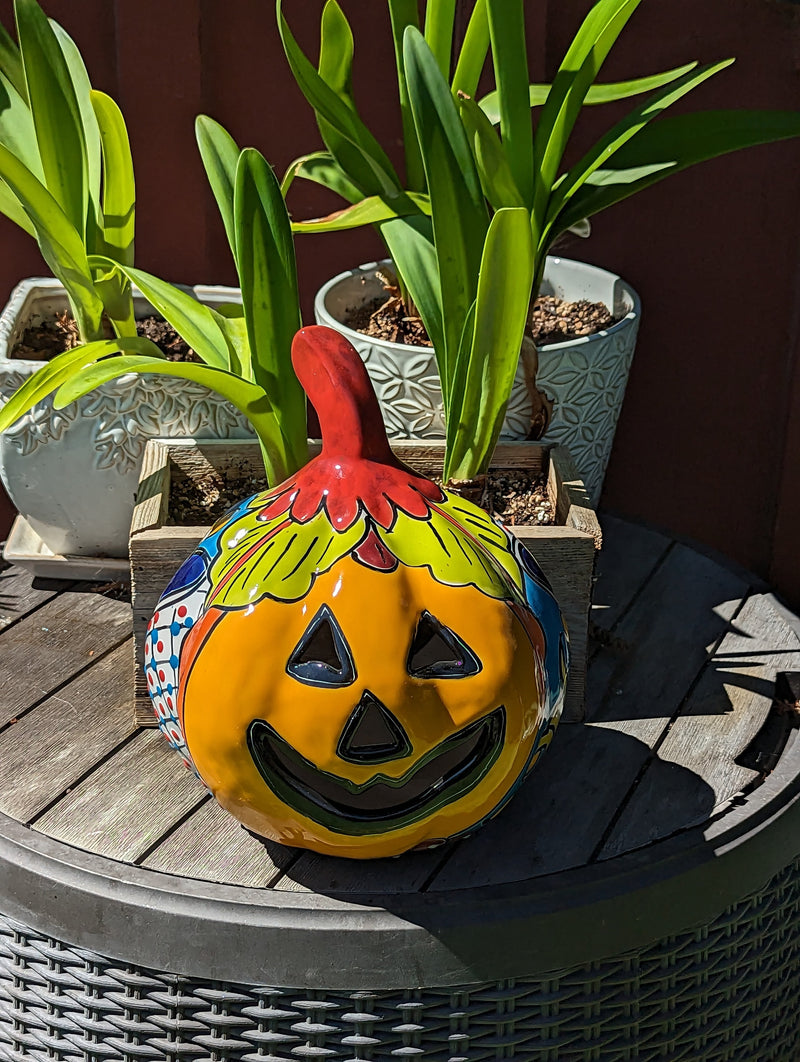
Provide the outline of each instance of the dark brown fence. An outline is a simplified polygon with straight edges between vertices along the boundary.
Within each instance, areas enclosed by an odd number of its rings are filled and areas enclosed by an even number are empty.
[[[795,559],[800,525],[800,194],[800,143],[791,142],[726,157],[675,177],[597,218],[590,241],[576,241],[563,252],[617,271],[638,289],[643,299],[642,329],[602,504],[703,541],[774,581],[790,600],[800,605],[800,566]],[[280,173],[293,157],[320,145],[313,119],[289,75],[276,30],[273,3],[257,0],[52,0],[44,6],[78,40],[95,84],[115,96],[125,112],[132,138],[138,189],[137,261],[142,267],[179,282],[233,282],[232,264],[194,143],[193,116],[207,112],[227,126],[240,143],[260,147]],[[691,95],[690,108],[745,107],[796,109],[800,104],[800,7],[786,0],[644,0],[609,58],[602,78],[610,80],[651,73],[689,61],[737,56],[738,63]],[[341,0],[356,30],[356,93],[367,121],[395,155],[399,139],[387,12],[380,0]],[[531,77],[550,78],[590,0],[528,0]],[[307,318],[315,288],[331,274],[381,253],[374,235],[365,231],[338,236],[298,238],[298,258]],[[44,265],[29,240],[0,218],[0,300],[20,277],[41,272]],[[321,0],[285,0],[285,9],[304,47],[315,49]],[[297,216],[325,212],[330,202],[321,193],[297,188],[289,200]],[[577,132],[586,139],[617,116],[611,106],[588,113]],[[10,0],[0,0],[0,20],[12,26]]]

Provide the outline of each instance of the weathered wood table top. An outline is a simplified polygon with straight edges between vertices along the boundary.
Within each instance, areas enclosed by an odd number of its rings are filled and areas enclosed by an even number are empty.
[[[157,730],[135,728],[132,721],[130,604],[90,585],[34,580],[23,570],[6,567],[0,577],[0,811],[30,829],[87,852],[181,877],[280,891],[316,891],[341,897],[441,891],[520,881],[610,859],[719,816],[765,777],[779,755],[787,724],[774,702],[775,674],[800,670],[800,645],[790,620],[754,580],[658,533],[610,517],[605,520],[605,546],[599,558],[593,613],[595,631],[588,676],[588,724],[561,726],[549,751],[508,809],[471,839],[429,852],[367,863],[329,858],[258,841],[226,814],[182,765]]]

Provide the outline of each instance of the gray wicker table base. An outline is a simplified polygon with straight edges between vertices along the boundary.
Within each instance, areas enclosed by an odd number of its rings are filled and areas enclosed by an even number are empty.
[[[800,989],[800,860],[781,872],[764,889],[729,908],[709,925],[670,937],[637,952],[555,973],[546,980],[517,979],[460,988],[351,993],[278,989],[178,977],[114,963],[101,955],[52,941],[11,920],[0,919],[0,1058],[5,1062],[57,1059],[68,1062],[217,1060],[243,1062],[302,1059],[383,1060],[421,1057],[451,1062],[514,1058],[531,1062],[662,1059],[713,1062],[795,1062],[800,1055],[797,1000]]]

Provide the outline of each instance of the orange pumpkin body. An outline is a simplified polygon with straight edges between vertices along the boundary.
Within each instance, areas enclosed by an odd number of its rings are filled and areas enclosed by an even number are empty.
[[[165,591],[148,633],[145,668],[161,729],[224,807],[256,834],[290,845],[356,858],[391,856],[465,835],[501,809],[552,738],[563,701],[567,662],[566,636],[558,608],[537,565],[504,528],[468,502],[451,495],[395,460],[388,447],[366,372],[352,347],[334,332],[314,328],[298,333],[294,350],[297,372],[321,414],[324,451],[287,483],[246,500],[218,523]]]

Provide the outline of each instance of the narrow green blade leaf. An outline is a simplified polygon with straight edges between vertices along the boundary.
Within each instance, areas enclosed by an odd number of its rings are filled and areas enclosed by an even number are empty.
[[[476,0],[469,21],[451,85],[454,97],[459,91],[470,97],[475,97],[480,76],[484,66],[489,49],[490,37],[486,0]]]
[[[291,365],[291,341],[301,326],[294,251],[290,222],[277,180],[270,166],[258,151],[248,147],[241,154],[236,173],[234,207],[238,268],[252,363],[252,378],[269,394],[284,443],[287,464],[300,467],[307,453],[305,397]]]
[[[515,182],[507,156],[492,124],[475,101],[461,96],[457,102],[462,121],[468,136],[470,145],[485,196],[495,210],[505,207],[525,206],[526,202]]]
[[[582,218],[590,216],[687,167],[742,148],[800,136],[800,112],[732,110],[699,112],[665,118],[642,129],[612,157],[604,168],[596,170],[558,216],[557,229],[562,231]]]
[[[417,0],[388,0],[397,74],[399,102],[400,106],[405,154],[406,184],[408,190],[424,192],[426,188],[424,171],[417,134],[409,99],[403,52],[403,38],[407,25],[419,29],[419,18]]]
[[[113,99],[101,92],[92,90],[90,98],[96,116],[102,150],[103,170],[103,195],[102,204],[103,238],[107,255],[124,265],[133,265],[134,258],[135,202],[135,182],[128,134],[122,113]]]
[[[82,345],[53,358],[27,379],[0,410],[0,432],[5,431],[43,399],[54,392],[80,371],[100,360],[116,354],[121,350],[132,350],[154,359],[159,359],[163,357],[158,347],[145,338],[129,338],[122,340],[105,340]]]
[[[475,309],[474,329],[458,423],[447,425],[448,446],[452,451],[446,474],[448,478],[471,478],[486,469],[499,436],[518,363],[528,311],[534,267],[533,246],[528,212],[525,208],[502,209],[494,215],[486,237]]]
[[[654,91],[675,80],[697,67],[696,61],[662,73],[622,82],[593,84],[589,88],[583,101],[584,105],[598,105],[619,100]],[[493,125],[500,123],[499,98],[496,89],[479,100],[479,105]],[[541,106],[545,103],[552,86],[548,84],[534,83],[529,86],[529,103],[532,108]]]
[[[378,196],[367,197],[359,202],[321,218],[292,222],[291,229],[295,232],[310,232],[341,231],[369,225],[379,224],[394,218],[412,216],[422,213],[430,215],[431,209],[429,196],[410,194],[389,200]]]
[[[0,71],[0,143],[4,144],[18,159],[24,163],[39,180],[43,181],[44,176],[41,163],[33,118],[26,102],[7,78]]]
[[[100,385],[127,373],[147,373],[176,377],[193,381],[207,387],[232,403],[249,420],[261,441],[268,479],[271,485],[275,485],[287,477],[294,469],[287,469],[276,441],[279,434],[269,399],[261,387],[238,377],[225,370],[205,365],[183,362],[156,361],[150,358],[125,356],[100,362],[81,370],[62,386],[55,396],[54,405],[59,409],[90,392]]]
[[[21,56],[18,46],[4,27],[0,23],[0,71],[25,103],[28,104],[27,88]]]
[[[488,214],[481,186],[466,136],[447,83],[441,74],[434,58],[419,31],[411,27],[406,30],[404,44],[405,65],[411,103],[423,157],[430,197],[434,236],[438,262],[445,350],[436,352],[443,370],[443,393],[449,390],[448,382],[468,310],[475,298],[482,250],[488,223]]]
[[[281,193],[285,198],[295,177],[299,177],[318,183],[339,195],[352,204],[363,198],[362,194],[329,152],[316,152],[302,156],[291,163],[281,183]]]
[[[445,346],[441,296],[437,256],[434,245],[430,218],[421,216],[386,221],[380,226],[380,231],[399,274],[403,277],[430,339],[433,344],[438,364],[443,355]],[[439,367],[443,390],[448,386],[448,379]]]
[[[236,167],[239,156],[239,149],[234,139],[219,123],[207,116],[201,115],[196,118],[195,127],[196,139],[208,180],[217,203],[231,250],[235,260],[236,256],[235,233],[233,214],[233,191]]]
[[[0,180],[0,212],[24,230],[27,234],[36,239],[36,231],[24,208],[8,186]]]
[[[336,0],[326,0],[321,19],[320,50],[318,73],[322,79],[346,105],[355,110],[352,88],[352,68],[354,48],[353,34],[347,19]]]
[[[15,10],[20,46],[46,186],[78,233],[84,236],[88,203],[88,161],[81,114],[67,62],[55,33],[35,0],[15,0]]]
[[[730,65],[734,59],[729,59],[693,70],[656,92],[608,131],[569,171],[553,193],[546,221],[552,223],[565,204],[592,175],[643,128],[670,106],[712,76]],[[543,235],[546,243],[547,230]]]
[[[538,235],[541,230],[546,212],[550,193],[557,177],[566,144],[588,89],[595,79],[607,55],[623,28],[642,0],[599,0],[589,12],[562,61],[540,117],[534,141],[534,168],[538,176],[534,202],[534,225]]]
[[[90,79],[81,55],[74,41],[62,27],[51,19],[50,25],[62,51],[74,92],[81,119],[86,162],[86,176],[88,204],[84,231],[88,253],[102,250],[101,157],[101,144],[97,120],[90,96],[92,89]]]
[[[244,309],[241,303],[230,303],[211,308],[214,317],[227,343],[229,351],[229,367],[231,372],[244,378],[245,367],[250,365],[251,359]]]
[[[456,0],[434,0],[426,5],[426,15],[424,31],[424,37],[435,59],[443,78],[449,81],[451,57],[456,5]]]
[[[276,0],[279,30],[285,52],[297,84],[314,110],[326,145],[345,171],[365,194],[396,194],[400,189],[400,183],[386,154],[358,116],[325,82],[299,47],[281,11],[281,0]],[[344,151],[347,145],[355,147],[356,151]],[[331,141],[331,131],[335,134],[336,142]]]
[[[514,181],[529,209],[533,207],[533,131],[527,90],[529,81],[527,62],[523,0],[487,0],[487,8],[495,79],[498,92],[502,143]]]
[[[213,312],[187,292],[142,270],[97,255],[90,262],[97,267],[115,267],[137,286],[150,302],[206,364],[215,368],[229,369],[228,345]]]
[[[86,255],[82,238],[51,194],[8,149],[0,144],[0,176],[23,207],[34,228],[41,251],[52,272],[65,285],[83,340],[94,340],[102,337],[101,321],[103,306],[94,289],[92,273]]]

